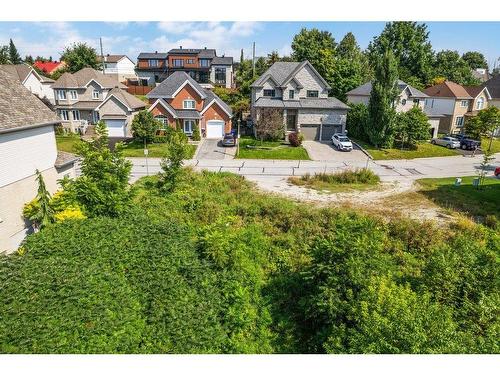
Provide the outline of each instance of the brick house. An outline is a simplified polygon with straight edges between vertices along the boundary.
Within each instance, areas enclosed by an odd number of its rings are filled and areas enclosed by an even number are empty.
[[[191,136],[197,127],[201,136],[208,138],[220,138],[226,133],[231,131],[232,124],[231,120],[232,116],[232,112],[229,106],[210,90],[204,88],[185,72],[179,71],[173,73],[146,95],[151,105],[149,109],[158,120],[162,122],[164,126],[179,127],[189,136]]]

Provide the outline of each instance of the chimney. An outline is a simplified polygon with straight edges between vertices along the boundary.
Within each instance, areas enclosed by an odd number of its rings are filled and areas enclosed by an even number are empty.
[[[207,48],[205,45],[204,49],[206,50]]]
[[[182,49],[182,46],[180,46],[180,49]]]
[[[155,51],[155,55],[156,54],[159,52]]]

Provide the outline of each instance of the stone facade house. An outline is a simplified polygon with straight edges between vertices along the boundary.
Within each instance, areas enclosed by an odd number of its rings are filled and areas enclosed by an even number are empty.
[[[57,152],[54,126],[61,122],[52,111],[17,80],[12,75],[0,70],[0,252],[11,252],[17,249],[26,235],[30,230],[30,225],[23,219],[22,212],[24,204],[36,196],[38,187],[35,170],[39,170],[43,176],[49,192],[53,193],[58,189],[57,180],[67,176],[71,178],[75,176],[74,163],[76,159],[72,154]]]
[[[177,71],[172,74],[146,95],[151,104],[149,109],[158,120],[166,126],[181,128],[188,136],[192,135],[197,127],[202,137],[211,138],[221,138],[226,133],[231,131],[232,124],[231,120],[232,116],[232,112],[229,106],[210,90],[204,88],[185,72]]]
[[[338,99],[328,96],[330,86],[308,61],[302,62],[276,62],[251,85],[251,115],[254,123],[258,122],[261,117],[262,110],[268,108],[275,108],[282,113],[284,130],[287,134],[291,132],[301,132],[307,140],[329,140],[334,133],[345,133],[346,118],[349,107]]]

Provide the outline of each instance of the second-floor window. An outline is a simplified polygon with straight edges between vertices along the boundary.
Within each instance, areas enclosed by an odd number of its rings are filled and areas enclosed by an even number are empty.
[[[148,61],[149,68],[150,67],[158,67],[158,60],[152,59]]]
[[[414,99],[413,102],[414,106],[417,106],[417,108],[420,104],[420,99]]]
[[[194,64],[194,59],[188,59],[187,62],[187,64]]]
[[[76,100],[78,99],[78,95],[76,90],[71,90],[69,91],[70,97],[71,100]]]
[[[66,91],[64,90],[57,90],[57,96],[58,100],[66,100]]]
[[[267,97],[274,97],[275,95],[275,90],[273,89],[264,89],[263,91],[263,95]]]
[[[294,90],[289,90],[289,99],[294,99]]]
[[[461,103],[461,107],[467,107],[468,105],[468,101],[466,100],[462,100]]]
[[[482,97],[478,99],[476,103],[476,109],[479,110],[483,109],[484,105],[484,97],[483,99]]]
[[[199,62],[200,66],[203,67],[209,67],[210,64],[210,60],[208,59],[200,59]]]
[[[462,127],[464,123],[464,117],[462,116],[458,117],[456,117],[455,125],[458,127]]]
[[[183,67],[184,63],[184,60],[180,59],[173,59],[172,62],[174,67]]]
[[[92,99],[99,99],[99,92],[98,90],[94,90],[92,94]]]
[[[319,94],[318,90],[307,90],[307,97],[310,98],[316,98],[320,95]]]
[[[226,69],[224,68],[216,68],[215,71],[215,83],[226,83]]]
[[[195,101],[193,100],[184,100],[183,103],[183,109],[195,109]]]

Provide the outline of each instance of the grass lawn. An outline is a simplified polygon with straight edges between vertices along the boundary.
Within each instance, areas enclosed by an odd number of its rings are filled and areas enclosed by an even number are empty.
[[[126,157],[144,157],[144,143],[140,142],[133,141],[125,144],[123,151],[123,155]],[[157,143],[155,144],[148,144],[147,149],[148,147],[149,153],[148,157],[162,157],[166,156],[166,143]],[[197,145],[188,144],[188,159],[192,158],[197,148]]]
[[[308,153],[302,146],[296,147],[292,147],[282,143],[281,141],[273,142],[266,141],[262,142],[250,137],[242,137],[240,140],[239,152],[236,156],[236,158],[247,159],[269,159],[292,160],[310,160]],[[252,146],[267,147],[270,149],[255,149],[247,148],[247,146]]]
[[[454,209],[470,215],[484,217],[488,215],[494,215],[500,220],[500,179],[490,178],[485,179],[483,187],[479,190],[472,186],[472,181],[475,176],[463,177],[461,186],[457,187],[454,186],[455,178],[447,178],[425,179],[418,180],[422,188],[420,192],[442,207]]]
[[[431,157],[454,156],[460,154],[455,150],[451,150],[441,146],[433,145],[429,143],[425,143],[419,144],[417,150],[402,150],[397,148],[385,149],[378,149],[364,141],[353,140],[361,146],[372,156],[374,160],[383,160],[406,159],[422,158]]]
[[[493,153],[500,153],[500,139],[498,138],[494,138],[492,142],[492,144],[491,149]],[[481,147],[483,150],[487,150],[489,146],[490,138],[482,138],[481,143]]]
[[[80,136],[75,134],[69,134],[67,135],[56,135],[56,140],[57,148],[59,151],[63,151],[73,153],[75,152],[74,147],[75,144],[80,141]]]

